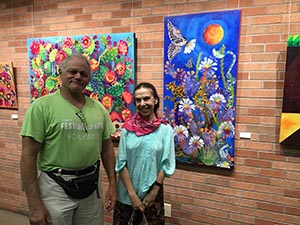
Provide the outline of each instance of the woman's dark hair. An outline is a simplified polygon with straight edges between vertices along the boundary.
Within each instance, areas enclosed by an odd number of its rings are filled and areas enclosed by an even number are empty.
[[[156,89],[151,83],[145,82],[141,82],[143,83],[140,83],[136,86],[134,90],[134,94],[135,94],[136,90],[143,88],[150,89],[152,92],[153,96],[157,101],[157,102],[154,107],[154,112],[156,116],[158,116],[157,112],[159,108],[159,104],[160,100]]]

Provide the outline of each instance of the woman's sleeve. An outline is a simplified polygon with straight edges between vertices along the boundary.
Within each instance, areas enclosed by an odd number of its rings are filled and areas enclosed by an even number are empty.
[[[127,163],[127,159],[126,142],[126,136],[127,130],[123,128],[121,131],[121,134],[118,148],[118,152],[116,160],[115,170],[118,174],[126,165]]]
[[[161,169],[162,169],[166,177],[173,175],[176,165],[175,158],[175,154],[174,137],[172,127],[169,125],[168,124],[166,128],[167,132],[164,134],[163,155],[161,165],[162,165]]]

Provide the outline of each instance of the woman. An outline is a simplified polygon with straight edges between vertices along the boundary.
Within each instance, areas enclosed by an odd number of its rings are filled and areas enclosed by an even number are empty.
[[[170,125],[159,117],[157,111],[159,107],[159,97],[155,88],[151,83],[141,83],[134,89],[134,101],[136,110],[136,114],[128,121],[123,126],[121,134],[115,171],[119,173],[118,190],[118,201],[114,211],[114,225],[141,224],[143,217],[149,225],[165,225],[164,218],[163,182],[165,177],[171,176],[175,170],[175,156],[173,131]]]

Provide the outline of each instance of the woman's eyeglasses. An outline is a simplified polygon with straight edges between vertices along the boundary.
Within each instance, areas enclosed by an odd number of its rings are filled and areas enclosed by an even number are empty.
[[[78,111],[80,112],[75,113],[78,118],[79,118],[82,123],[82,125],[84,129],[84,130],[87,134],[88,130],[88,125],[86,121],[86,119],[83,112],[82,111]]]

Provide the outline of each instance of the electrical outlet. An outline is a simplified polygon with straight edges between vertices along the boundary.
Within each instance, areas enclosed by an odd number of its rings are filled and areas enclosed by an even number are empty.
[[[165,203],[164,204],[164,215],[167,217],[171,217],[171,204]]]

